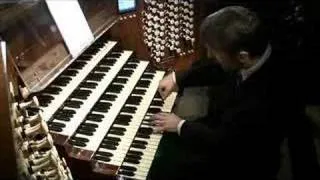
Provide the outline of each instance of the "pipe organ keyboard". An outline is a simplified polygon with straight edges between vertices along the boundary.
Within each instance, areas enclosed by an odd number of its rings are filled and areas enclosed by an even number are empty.
[[[64,146],[67,153],[70,157],[85,161],[91,164],[94,172],[111,175],[117,175],[121,177],[131,177],[137,179],[144,179],[146,178],[158,145],[162,135],[153,133],[153,125],[150,117],[157,112],[171,112],[174,102],[176,94],[172,94],[169,98],[163,101],[157,91],[159,82],[163,77],[166,72],[150,69],[148,61],[140,61],[132,57],[132,51],[120,50],[115,47],[117,43],[113,41],[103,42],[98,41],[89,48],[72,63],[45,89],[37,94],[39,101],[40,107],[43,111],[46,122],[56,144]]]
[[[153,132],[153,123],[150,117],[159,112],[171,112],[176,98],[176,92],[163,101],[157,91],[159,82],[165,75],[164,71],[155,70],[151,63],[137,59],[133,51],[123,50],[117,42],[112,40],[113,33],[108,31],[120,18],[117,8],[118,0],[76,0],[71,2],[45,0],[28,3],[13,3],[4,7],[0,5],[0,17],[1,26],[0,30],[1,38],[8,43],[8,56],[16,69],[17,82],[14,89],[18,89],[21,102],[13,104],[13,129],[15,137],[10,139],[17,142],[16,147],[21,170],[27,179],[69,180],[74,179],[67,165],[68,160],[80,161],[89,165],[90,172],[122,178],[146,179],[162,135]],[[156,51],[157,56],[163,57],[167,39],[163,38],[157,38]],[[65,22],[61,23],[60,17],[63,13],[57,4],[70,6],[69,18],[64,18]],[[164,19],[161,19],[159,37],[164,37]],[[148,15],[156,21],[165,16],[164,11],[158,16]],[[65,155],[66,162],[60,155]],[[175,27],[176,32],[181,27]],[[13,93],[12,99],[17,99]]]

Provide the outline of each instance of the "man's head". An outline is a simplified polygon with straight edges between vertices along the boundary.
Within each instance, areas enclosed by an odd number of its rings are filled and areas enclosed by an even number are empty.
[[[241,6],[229,6],[218,11],[208,16],[202,24],[200,29],[201,39],[208,51],[208,55],[212,55],[217,59],[224,69],[230,70],[245,69],[250,67],[255,63],[256,59],[262,55],[266,48],[268,43],[268,36],[265,29],[256,14]]]

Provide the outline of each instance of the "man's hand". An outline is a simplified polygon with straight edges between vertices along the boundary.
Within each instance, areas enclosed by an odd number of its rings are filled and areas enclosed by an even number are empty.
[[[174,114],[172,113],[158,113],[151,118],[154,119],[154,122],[156,126],[155,131],[157,132],[161,132],[165,131],[170,132],[177,132],[177,127],[179,123],[182,119]]]
[[[173,79],[173,73],[170,73],[170,74],[166,76],[160,81],[159,85],[158,90],[162,98],[165,99],[177,88],[177,86]]]

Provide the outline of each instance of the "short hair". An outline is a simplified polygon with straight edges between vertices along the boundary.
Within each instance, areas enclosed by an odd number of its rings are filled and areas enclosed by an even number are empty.
[[[207,17],[203,22],[200,29],[200,37],[201,41],[212,49],[224,52],[230,54],[234,55],[242,50],[248,51],[251,56],[257,56],[262,55],[267,46],[269,39],[268,34],[266,29],[263,25],[261,21],[255,13],[243,7],[239,6],[230,6],[223,8],[212,14]]]

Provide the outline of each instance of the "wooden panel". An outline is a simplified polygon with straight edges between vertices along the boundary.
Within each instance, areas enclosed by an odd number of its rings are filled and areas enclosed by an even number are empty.
[[[12,128],[11,120],[10,115],[11,117],[10,108],[10,103],[11,103],[8,86],[8,80],[9,76],[7,71],[8,71],[6,64],[3,63],[1,52],[0,53],[0,91],[1,89],[0,98],[0,118],[1,116],[0,123],[0,141],[2,145],[0,148],[0,162],[6,163],[2,167],[1,173],[1,177],[5,179],[17,179],[16,158]]]

